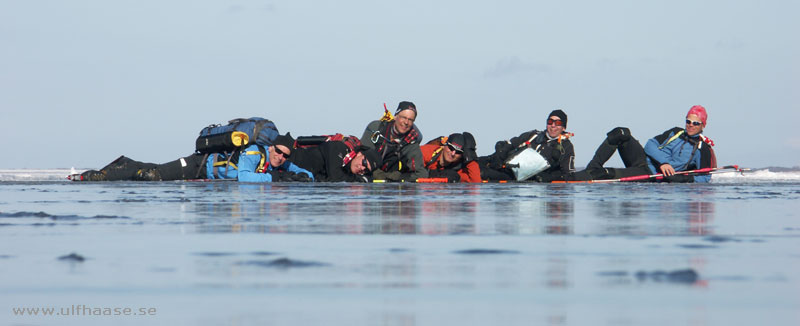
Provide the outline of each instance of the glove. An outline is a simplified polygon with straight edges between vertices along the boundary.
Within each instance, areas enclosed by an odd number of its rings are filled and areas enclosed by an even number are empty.
[[[403,174],[399,171],[386,172],[382,170],[376,170],[372,173],[373,179],[380,180],[395,181],[399,181],[403,179]]]
[[[271,175],[272,175],[272,182],[281,182],[292,181],[291,179],[294,174],[293,172],[284,171],[278,170],[274,170],[265,172]]]
[[[291,181],[298,182],[311,182],[313,181],[311,177],[310,177],[305,173],[295,173],[290,177]]]
[[[429,177],[434,178],[447,178],[449,183],[453,183],[460,182],[460,175],[456,172],[458,171],[447,169],[443,169],[445,170],[433,170],[429,171]]]
[[[670,176],[666,177],[665,176],[663,180],[670,183],[693,183],[694,181],[694,177],[690,175],[686,174],[677,174]]]

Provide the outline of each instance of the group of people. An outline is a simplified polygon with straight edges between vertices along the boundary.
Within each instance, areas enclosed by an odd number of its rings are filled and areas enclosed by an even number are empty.
[[[234,179],[244,182],[294,181],[299,182],[369,182],[374,180],[397,181],[411,181],[434,178],[451,182],[512,181],[550,182],[555,181],[583,181],[621,178],[634,175],[663,174],[663,180],[674,182],[708,182],[711,176],[675,173],[716,166],[711,140],[701,134],[707,122],[706,108],[698,105],[691,107],[686,116],[685,126],[672,128],[648,140],[644,147],[631,134],[629,128],[617,127],[609,132],[584,170],[576,172],[574,148],[570,140],[572,133],[567,132],[567,114],[559,109],[548,113],[545,129],[527,131],[511,139],[498,141],[492,154],[478,157],[476,151],[477,144],[471,132],[462,132],[438,137],[423,144],[423,135],[415,123],[418,112],[413,102],[402,101],[393,115],[387,109],[383,118],[369,123],[360,139],[354,136],[326,140],[311,146],[302,145],[288,133],[276,137],[269,146],[250,144],[238,151],[218,153],[195,153],[164,164],[144,163],[121,156],[100,170],[89,170],[72,179],[88,181],[136,180],[147,181],[201,179]],[[523,152],[534,152],[543,165],[532,175],[521,175],[515,159]],[[626,168],[605,168],[604,164],[618,151]]]

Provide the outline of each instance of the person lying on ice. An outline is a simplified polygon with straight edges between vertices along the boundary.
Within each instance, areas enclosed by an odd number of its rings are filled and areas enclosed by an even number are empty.
[[[667,182],[709,182],[711,178],[710,174],[700,175],[676,175],[675,171],[685,171],[712,167],[716,167],[716,159],[712,148],[713,142],[702,134],[707,122],[707,112],[703,106],[697,105],[691,107],[686,116],[684,128],[676,127],[668,130],[661,134],[649,139],[644,148],[640,144],[632,135],[628,128],[618,127],[607,133],[607,137],[600,145],[585,170],[575,173],[568,179],[577,181],[590,180],[615,179],[640,175],[663,174]],[[602,167],[615,152],[618,152],[626,168],[619,169]]]
[[[480,169],[476,161],[477,155],[475,151],[476,144],[473,136],[467,132],[462,133],[454,133],[447,137],[439,137],[420,147],[423,156],[425,168],[427,169],[431,178],[443,177],[448,179],[448,182],[481,182]]]
[[[394,116],[387,110],[383,118],[371,122],[367,126],[360,140],[363,145],[375,149],[381,154],[382,164],[373,174],[375,179],[398,181],[404,180],[409,181],[427,177],[428,173],[424,166],[421,152],[419,147],[422,140],[422,134],[414,123],[417,117],[417,109],[413,102],[404,101],[399,104]]]
[[[565,176],[574,171],[574,148],[569,138],[572,134],[565,131],[567,127],[567,114],[563,111],[559,109],[552,111],[547,117],[545,131],[532,130],[524,133],[507,141],[498,141],[495,146],[495,152],[491,155],[478,158],[483,180],[516,180],[515,174],[507,165],[508,161],[522,151],[528,148],[534,148],[550,166],[545,170],[528,178],[527,181],[548,182],[565,180]]]
[[[369,176],[381,163],[380,154],[375,150],[362,145],[350,143],[350,147],[345,141],[327,141],[313,146],[297,148],[290,159],[296,165],[313,173],[317,181],[328,182],[370,182]]]
[[[222,153],[214,153],[207,155],[197,153],[163,164],[146,163],[137,161],[121,156],[100,170],[90,170],[81,174],[80,181],[116,181],[120,180],[151,181],[183,180],[194,179],[236,179],[241,182],[303,181],[314,181],[312,173],[288,161],[294,144],[294,140],[289,133],[276,136],[271,146],[250,145],[243,150],[233,152],[233,160]]]

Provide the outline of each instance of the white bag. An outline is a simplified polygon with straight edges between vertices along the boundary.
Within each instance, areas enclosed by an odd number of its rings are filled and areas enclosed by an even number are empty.
[[[523,181],[549,168],[551,166],[542,155],[532,148],[528,147],[518,153],[507,161],[506,166],[511,169],[516,177],[516,181]]]

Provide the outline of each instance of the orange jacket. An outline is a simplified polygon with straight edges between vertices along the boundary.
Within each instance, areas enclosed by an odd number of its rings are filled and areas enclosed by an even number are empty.
[[[457,171],[460,177],[461,182],[468,182],[479,183],[481,182],[480,169],[478,163],[474,161],[471,161],[464,167]],[[423,163],[428,170],[437,170],[444,169],[439,164],[438,159],[433,162],[429,165],[428,164],[432,159],[437,150],[444,146],[437,144],[428,144],[420,146],[423,157]]]

